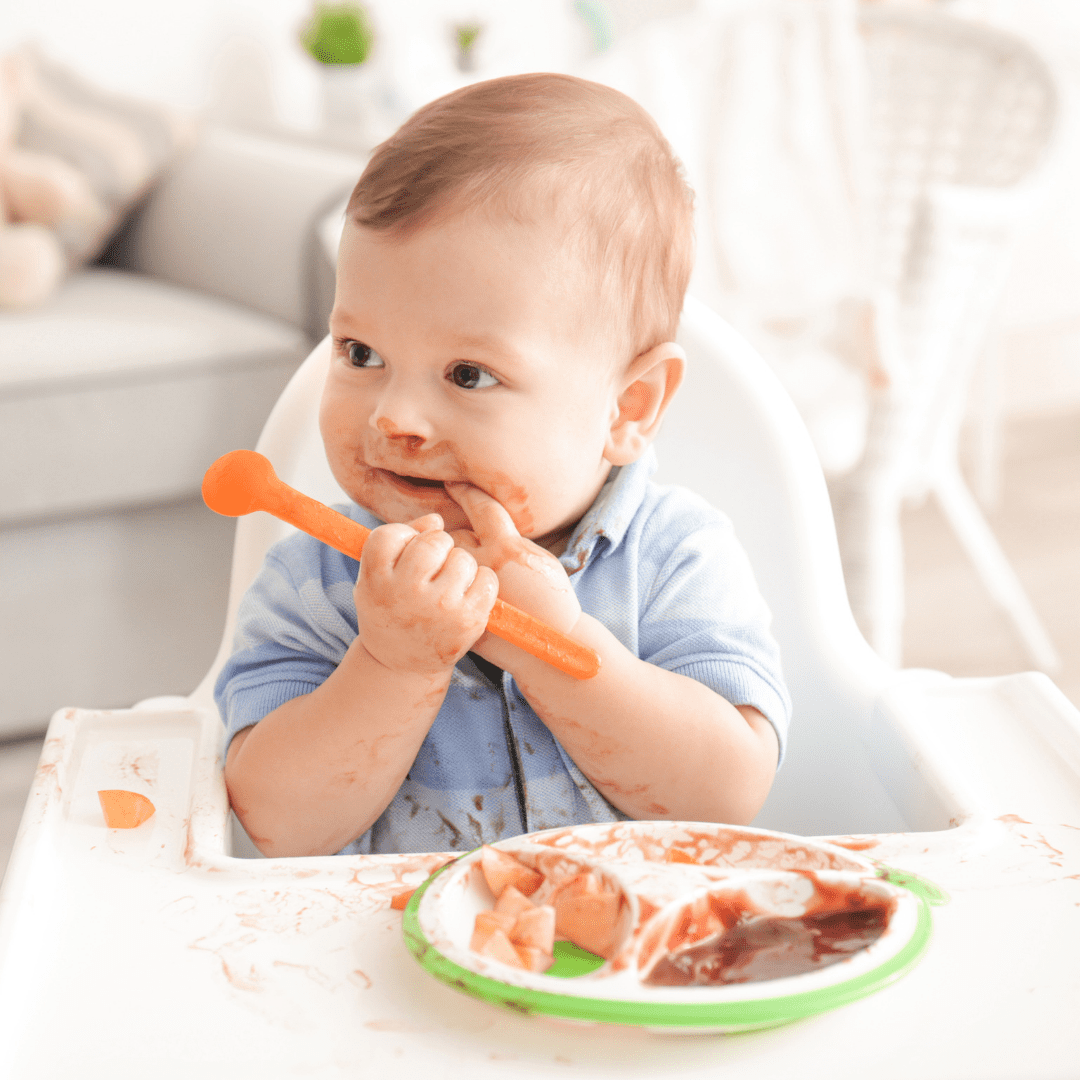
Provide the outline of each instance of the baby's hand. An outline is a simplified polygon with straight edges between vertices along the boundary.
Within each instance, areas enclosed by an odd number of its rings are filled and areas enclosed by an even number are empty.
[[[507,510],[491,496],[472,485],[447,483],[446,492],[464,509],[473,530],[456,530],[450,534],[460,550],[464,548],[482,568],[491,568],[498,576],[498,594],[500,599],[565,633],[572,631],[580,616],[581,609],[568,576],[559,561],[549,552],[520,535]],[[474,648],[483,656],[504,668],[511,648],[488,634]]]
[[[498,591],[498,580],[493,570],[480,565],[443,530],[441,516],[433,513],[407,524],[386,524],[374,530],[365,543],[354,594],[360,642],[372,657],[392,671],[431,674],[447,671],[466,653],[483,633]]]

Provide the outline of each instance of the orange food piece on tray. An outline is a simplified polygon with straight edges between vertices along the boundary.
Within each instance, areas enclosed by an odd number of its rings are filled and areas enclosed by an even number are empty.
[[[553,906],[541,905],[520,913],[509,933],[509,940],[516,946],[534,947],[552,955],[555,931],[556,914]]]
[[[124,829],[135,828],[150,818],[155,812],[155,806],[149,799],[138,793],[120,789],[98,790],[99,801],[108,827]]]
[[[502,913],[494,911],[481,911],[476,916],[474,923],[474,930],[470,943],[470,948],[478,952],[483,952],[488,940],[496,931],[500,931],[505,935],[511,931],[517,918],[509,913]]]
[[[669,863],[676,863],[696,865],[695,859],[680,849],[672,848],[666,854],[665,861]]]
[[[516,918],[524,912],[535,908],[533,902],[512,885],[507,885],[500,895],[494,907],[494,911],[510,914]]]
[[[507,886],[512,885],[526,897],[537,891],[544,879],[542,874],[529,868],[512,856],[485,845],[482,849],[481,862],[482,873],[493,895],[499,899]]]
[[[581,948],[610,960],[614,955],[621,898],[617,892],[601,890],[595,876],[590,873],[578,875],[556,894],[554,901],[556,917],[555,933]]]
[[[408,903],[416,889],[414,888],[395,894],[391,900],[391,909],[396,910],[403,910],[407,907]]]
[[[545,951],[537,947],[525,945],[515,945],[514,947],[524,967],[528,970],[540,973],[544,972],[554,964],[554,957],[551,951]]]
[[[504,930],[496,929],[480,949],[476,950],[483,955],[488,956],[510,966],[522,968],[526,966],[523,962],[520,955],[508,938]]]

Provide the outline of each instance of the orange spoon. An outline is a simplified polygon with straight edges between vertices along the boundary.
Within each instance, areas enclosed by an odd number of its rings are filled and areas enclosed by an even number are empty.
[[[210,509],[224,516],[241,516],[259,510],[272,514],[348,556],[358,560],[370,530],[327,506],[297,491],[279,479],[268,459],[254,451],[238,450],[222,456],[206,472],[202,486],[203,499]],[[577,679],[591,678],[599,672],[600,658],[596,652],[535,618],[497,599],[489,617],[487,630]]]

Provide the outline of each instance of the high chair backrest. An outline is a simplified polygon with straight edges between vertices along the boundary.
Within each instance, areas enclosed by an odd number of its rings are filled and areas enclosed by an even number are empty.
[[[827,747],[863,722],[889,672],[858,633],[848,606],[826,486],[810,438],[793,404],[767,364],[722,318],[688,296],[678,336],[689,357],[686,380],[673,401],[656,444],[660,465],[656,480],[692,488],[730,516],[751,561],[759,586],[770,606],[795,711],[788,759],[771,797],[780,819],[786,818],[785,789],[806,789],[806,770],[827,770]],[[270,416],[258,444],[284,481],[329,504],[345,498],[329,471],[318,430],[318,404],[330,354],[330,340],[320,343],[290,381]],[[230,650],[237,607],[270,545],[290,529],[262,512],[238,520],[227,622],[217,661],[193,696],[200,703],[210,702],[214,680]]]

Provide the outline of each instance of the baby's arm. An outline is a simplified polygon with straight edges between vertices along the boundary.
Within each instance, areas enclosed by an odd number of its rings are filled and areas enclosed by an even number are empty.
[[[511,672],[526,699],[588,778],[610,802],[631,817],[747,823],[756,815],[769,791],[777,763],[778,742],[772,725],[753,706],[736,706],[700,682],[649,663],[632,654],[602,623],[581,611],[565,573],[555,558],[519,536],[509,516],[499,504],[477,489],[456,486],[450,491],[468,513],[475,532],[472,539],[455,533],[459,543],[465,543],[480,562],[498,570],[502,598],[566,632],[597,651],[603,660],[598,676],[577,681],[487,633],[472,649],[491,662]]]
[[[597,651],[603,660],[600,673],[593,679],[577,682],[490,636],[475,651],[511,671],[526,699],[592,783],[614,805],[633,818],[701,821],[746,824],[758,813],[770,789],[777,763],[779,745],[772,725],[752,706],[735,706],[704,684],[638,659],[600,622],[583,612],[571,634]]]
[[[232,807],[259,849],[268,856],[332,854],[366,831],[395,796],[443,702],[454,665],[482,633],[498,592],[496,575],[453,544],[437,514],[407,524],[384,525],[367,539],[355,588],[358,633],[334,672],[314,691],[288,701],[236,735],[228,750],[225,775]]]

